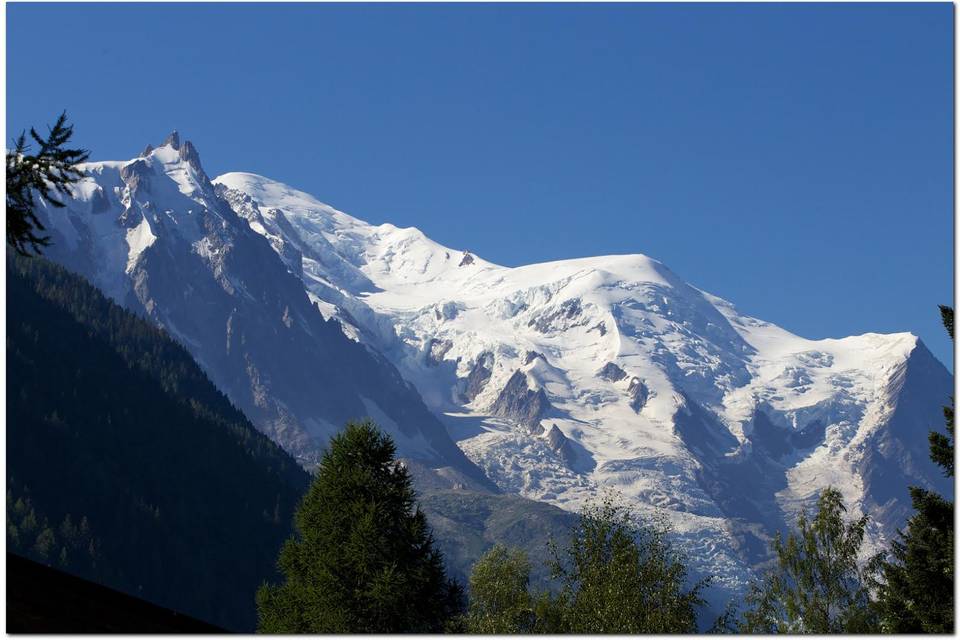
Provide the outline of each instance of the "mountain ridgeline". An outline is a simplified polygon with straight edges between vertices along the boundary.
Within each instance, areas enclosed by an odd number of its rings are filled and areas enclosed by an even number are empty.
[[[293,511],[310,478],[294,459],[260,432],[213,385],[183,347],[153,325],[114,304],[83,279],[44,259],[7,258],[7,550],[232,630],[252,631],[255,625],[254,594],[261,583],[275,576],[275,558],[282,542],[290,531]]]
[[[75,197],[65,211],[45,212],[55,243],[45,254],[84,276],[118,303],[152,320],[185,345],[210,378],[255,425],[308,467],[314,465],[330,437],[348,420],[372,416],[394,438],[403,454],[462,471],[479,482],[487,482],[480,470],[464,456],[417,394],[385,357],[345,337],[335,321],[328,322],[265,239],[251,229],[218,194],[201,167],[197,150],[174,133],[157,149],[150,148],[131,162],[84,165],[87,177],[74,188]]]

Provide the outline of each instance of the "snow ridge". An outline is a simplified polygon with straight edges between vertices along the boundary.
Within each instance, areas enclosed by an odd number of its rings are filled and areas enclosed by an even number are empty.
[[[865,452],[897,406],[890,389],[919,344],[913,334],[871,335],[812,341],[738,312],[731,303],[688,285],[659,261],[640,254],[591,257],[508,268],[492,264],[471,253],[440,246],[418,230],[366,224],[288,186],[254,174],[228,173],[213,180],[237,210],[256,211],[263,217],[250,224],[282,254],[292,247],[302,254],[303,283],[315,296],[326,300],[351,335],[386,354],[446,424],[462,449],[503,489],[574,510],[612,486],[640,508],[667,517],[702,572],[715,574],[729,591],[742,591],[754,563],[766,557],[766,541],[829,484],[839,487],[855,515],[872,500],[862,470]],[[722,486],[752,472],[764,479],[740,501]],[[548,407],[525,405],[511,419],[501,407],[516,407],[542,388]],[[890,523],[876,523],[870,533],[876,545],[891,533]],[[518,393],[518,371],[527,381],[527,396]]]

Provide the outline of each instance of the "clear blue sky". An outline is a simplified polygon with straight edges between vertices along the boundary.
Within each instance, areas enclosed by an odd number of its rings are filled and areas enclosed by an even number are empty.
[[[953,288],[953,12],[951,4],[761,5],[105,5],[7,4],[7,135],[32,124],[45,124],[65,107],[76,124],[77,140],[99,159],[128,159],[175,128],[196,144],[209,175],[235,170],[257,172],[298,187],[370,222],[417,226],[438,241],[507,265],[599,254],[641,252],[661,260],[690,283],[733,301],[741,310],[811,338],[872,332],[916,332],[952,370],[952,347],[938,323],[936,303],[951,303]]]

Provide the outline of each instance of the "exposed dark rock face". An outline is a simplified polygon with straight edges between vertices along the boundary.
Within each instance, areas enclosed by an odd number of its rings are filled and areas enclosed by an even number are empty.
[[[180,140],[178,132],[175,130],[171,132],[163,142],[161,146],[165,146],[169,145],[175,150],[179,150],[180,144]]]
[[[472,402],[484,389],[492,374],[491,369],[494,358],[492,353],[488,352],[483,352],[477,359],[466,379],[466,384],[462,396],[466,404]]]
[[[440,305],[437,305],[434,309],[435,316],[438,321],[449,320],[455,319],[458,315],[460,310],[456,302],[452,301],[447,301]]]
[[[549,333],[571,327],[585,324],[585,320],[579,318],[582,313],[582,304],[580,298],[573,298],[564,301],[552,310],[529,320],[527,324],[541,333]]]
[[[303,255],[301,250],[292,244],[288,243],[279,243],[279,248],[278,252],[281,258],[288,266],[293,274],[302,280],[303,276]],[[277,225],[282,229],[293,229],[289,222],[280,210],[272,210]],[[270,243],[277,251],[277,246]]]
[[[607,330],[605,322],[601,321],[589,329],[589,331],[597,330],[601,336],[605,336]]]
[[[215,190],[218,196],[222,197],[238,215],[252,223],[256,223],[262,226],[267,226],[263,213],[256,202],[247,195],[227,189],[221,185],[216,185]],[[303,253],[300,248],[293,243],[281,241],[274,237],[268,237],[267,240],[293,274],[299,279],[303,280]],[[280,229],[289,234],[293,231],[293,227],[284,215],[279,209],[268,209],[267,213],[272,216]]]
[[[631,379],[628,389],[628,394],[630,401],[630,405],[633,410],[638,413],[644,408],[649,396],[649,391],[642,381],[635,377]]]
[[[139,160],[124,166],[120,171],[120,178],[127,186],[131,190],[140,188],[142,180],[148,179],[151,172],[149,167],[145,161]],[[144,185],[144,191],[147,191],[146,187]]]
[[[208,179],[200,163],[200,157],[198,152],[190,141],[186,141],[179,149],[179,157],[184,161],[194,168],[194,170],[203,175],[204,179]]]
[[[470,265],[474,263],[474,257],[467,251],[465,251],[460,262],[457,266],[461,267]]]
[[[582,306],[579,298],[575,298],[564,301],[560,306],[560,311],[563,316],[569,319],[571,319],[579,315],[582,311]]]
[[[546,358],[542,353],[535,351],[527,351],[525,354],[523,364],[526,365],[530,363],[537,358],[542,359],[546,363],[548,362]]]
[[[612,382],[617,382],[625,378],[627,375],[625,371],[613,362],[608,362],[597,374],[599,377]]]
[[[437,366],[442,363],[445,355],[453,347],[453,343],[448,340],[439,340],[430,338],[429,345],[426,354],[426,362],[428,366]]]
[[[559,455],[568,466],[573,465],[576,461],[577,457],[572,445],[556,424],[553,424],[546,437],[549,445],[552,450]]]
[[[493,415],[510,419],[525,427],[533,434],[539,434],[543,431],[540,421],[551,407],[543,387],[535,392],[529,388],[526,376],[522,371],[517,370],[511,377],[499,395],[491,409]]]

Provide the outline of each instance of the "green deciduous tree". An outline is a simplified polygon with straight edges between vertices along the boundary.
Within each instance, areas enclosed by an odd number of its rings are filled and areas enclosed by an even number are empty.
[[[773,543],[778,565],[752,584],[746,599],[746,606],[741,631],[749,633],[868,633],[879,631],[876,612],[869,594],[870,578],[869,567],[861,566],[858,560],[867,522],[867,516],[847,522],[845,518],[846,509],[839,491],[828,486],[819,496],[817,512],[811,521],[802,513],[798,519],[797,531],[789,534],[784,542],[779,533]]]
[[[687,572],[680,556],[665,539],[666,527],[639,523],[632,510],[607,498],[602,503],[585,508],[571,534],[569,544],[562,549],[553,543],[552,578],[558,582],[559,592],[552,594],[546,590],[533,596],[528,589],[530,565],[522,551],[496,546],[475,564],[470,580],[471,596],[467,627],[471,633],[571,633],[588,634],[611,633],[696,633],[696,609],[705,603],[699,595],[708,582],[703,580],[686,590]]]
[[[686,590],[687,571],[679,555],[666,539],[666,527],[639,523],[633,512],[609,498],[584,510],[565,551],[554,548],[553,577],[562,585],[554,603],[554,610],[545,606],[545,611],[558,619],[559,627],[551,631],[571,633],[696,633],[696,610],[705,603],[699,595],[708,582],[703,580]]]
[[[529,592],[530,563],[523,551],[496,545],[475,563],[470,578],[470,606],[467,618],[467,632],[479,634],[509,634],[528,633],[533,631],[535,622],[534,601]]]
[[[314,480],[295,516],[295,535],[284,544],[278,564],[286,579],[280,586],[264,585],[257,594],[259,631],[277,633],[342,633],[441,632],[462,614],[464,598],[461,587],[446,577],[440,552],[436,550],[426,520],[417,504],[408,471],[395,459],[395,447],[391,439],[370,422],[348,424],[344,431],[332,438],[329,449],[324,454]]]
[[[36,195],[54,207],[64,207],[63,202],[58,199],[61,193],[83,176],[76,166],[88,159],[88,152],[82,149],[73,149],[65,147],[73,133],[73,126],[67,124],[67,117],[64,111],[44,139],[31,127],[30,137],[37,146],[36,153],[31,153],[32,149],[24,132],[14,142],[14,148],[6,152],[6,219],[7,243],[19,254],[39,253],[42,248],[49,245],[49,237],[43,235],[45,228],[34,213]]]
[[[915,513],[908,522],[907,527],[891,545],[890,557],[882,563],[878,585],[878,598],[883,630],[892,633],[952,633],[954,629],[954,503],[936,493],[916,486],[909,488]],[[943,408],[947,434],[932,431],[929,435],[931,459],[943,468],[948,477],[954,476],[954,412],[952,404]],[[940,305],[942,321],[952,340],[954,334],[954,314],[952,308]]]

